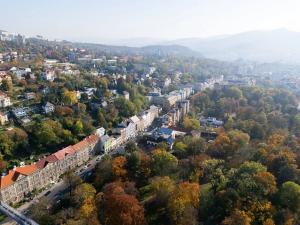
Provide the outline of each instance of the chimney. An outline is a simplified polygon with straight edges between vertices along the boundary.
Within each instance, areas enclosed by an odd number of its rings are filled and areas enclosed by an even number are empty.
[[[16,169],[16,165],[14,165],[13,170],[14,172]]]

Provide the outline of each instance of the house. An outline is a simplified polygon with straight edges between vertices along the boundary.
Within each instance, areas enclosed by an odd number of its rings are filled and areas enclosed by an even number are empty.
[[[125,91],[123,91],[123,97],[127,100],[129,100],[130,96],[129,92]]]
[[[153,123],[154,119],[158,117],[159,115],[160,108],[156,107],[158,106],[151,105],[149,109],[141,113],[140,117],[139,115],[140,123],[140,127],[141,131],[145,130]]]
[[[24,78],[27,74],[31,73],[31,68],[19,68],[13,67],[9,70],[14,74],[15,74],[18,79],[24,79]]]
[[[111,151],[115,146],[115,138],[111,137],[107,135],[104,135],[100,137],[100,148],[103,153],[107,153]]]
[[[143,128],[141,124],[141,122],[138,116],[135,115],[135,116],[130,117],[129,119],[133,124],[134,122],[136,131],[137,132],[144,130],[141,128]]]
[[[0,91],[0,108],[4,108],[10,106],[11,106],[10,96],[9,98],[8,95],[5,93]]]
[[[113,133],[121,135],[123,141],[121,142],[124,142],[130,139],[135,137],[137,134],[136,124],[135,124],[129,119],[125,121],[124,121],[116,126],[117,127],[113,128]]]
[[[36,94],[33,92],[27,92],[26,94],[25,92],[25,97],[27,100],[31,100],[36,98]]]
[[[2,112],[0,112],[0,125],[4,125],[9,121],[8,118],[7,114]]]
[[[14,167],[14,169],[9,171],[7,175],[6,176],[2,176],[0,182],[0,187],[1,201],[8,202],[8,203],[13,202],[17,202],[21,201],[25,197],[36,187],[39,179],[38,169],[36,165],[32,164],[33,165],[27,165],[19,167]]]
[[[101,127],[96,130],[96,134],[100,137],[104,135],[105,135],[105,128]]]
[[[200,120],[201,125],[206,125],[211,126],[218,127],[223,125],[223,121],[219,120],[218,120],[214,117],[209,117],[207,118],[201,117]]]
[[[56,76],[55,77],[55,72],[52,70],[48,70],[42,73],[42,78],[47,81],[54,81],[54,80]]]
[[[53,113],[55,111],[55,107],[52,103],[48,102],[43,106],[42,107],[42,108],[45,114]]]
[[[161,127],[154,130],[148,135],[146,136],[147,140],[147,144],[149,144],[155,146],[159,144],[161,142],[165,142],[172,150],[173,145],[175,141],[175,133],[172,129],[168,128]]]
[[[15,108],[11,111],[13,115],[17,118],[19,118],[27,116],[27,115],[30,110],[28,107],[18,107],[20,108]]]
[[[8,75],[6,71],[0,71],[0,86],[4,80],[11,81],[11,76]]]

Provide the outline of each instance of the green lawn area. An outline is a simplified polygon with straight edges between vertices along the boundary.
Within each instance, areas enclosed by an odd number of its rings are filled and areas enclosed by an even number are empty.
[[[4,214],[0,213],[0,222],[4,221],[6,217]]]

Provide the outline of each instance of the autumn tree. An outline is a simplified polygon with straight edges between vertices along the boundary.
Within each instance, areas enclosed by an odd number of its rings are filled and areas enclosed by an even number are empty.
[[[120,179],[122,179],[126,177],[127,173],[126,167],[127,161],[125,157],[123,156],[118,156],[112,160],[112,172],[115,178]]]
[[[170,153],[165,150],[159,149],[157,149],[153,151],[151,157],[152,158],[151,163],[151,169],[154,175],[164,175],[168,174],[172,172],[177,168],[178,162],[177,158]]]
[[[173,192],[169,199],[168,205],[168,209],[170,213],[170,219],[171,217],[172,224],[181,225],[189,224],[194,225],[192,224],[197,224],[197,210],[199,206],[200,196],[200,188],[199,184],[195,183],[183,182],[178,185]]]

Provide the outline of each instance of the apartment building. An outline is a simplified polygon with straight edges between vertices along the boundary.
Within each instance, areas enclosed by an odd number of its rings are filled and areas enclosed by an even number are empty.
[[[72,146],[69,146],[53,154],[41,159],[36,163],[29,165],[22,165],[11,170],[7,174],[2,176],[0,182],[0,200],[6,203],[16,203],[22,200],[34,190],[38,190],[58,181],[59,177],[68,171],[73,169],[83,164],[89,160],[90,156],[96,153],[99,147],[99,136],[94,134],[89,136],[80,142]]]

